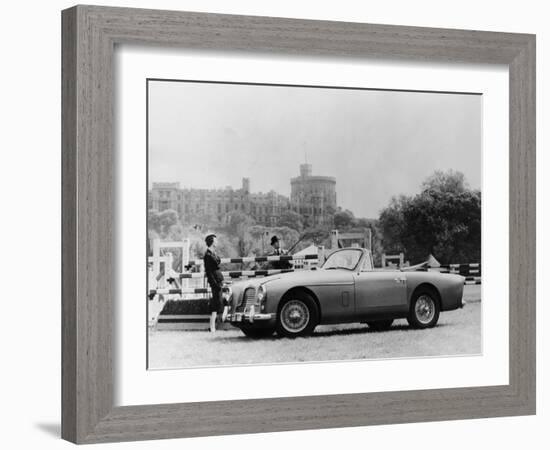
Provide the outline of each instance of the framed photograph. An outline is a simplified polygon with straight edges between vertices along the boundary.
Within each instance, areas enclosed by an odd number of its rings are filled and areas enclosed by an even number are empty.
[[[185,437],[535,414],[535,39],[534,35],[87,6],[76,6],[62,12],[63,160],[62,436],[70,442],[85,443]]]

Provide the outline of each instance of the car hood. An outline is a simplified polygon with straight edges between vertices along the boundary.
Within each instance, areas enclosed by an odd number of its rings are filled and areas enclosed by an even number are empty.
[[[324,284],[341,283],[353,283],[353,271],[341,269],[331,270],[316,269],[318,270],[303,270],[267,276],[262,278],[252,279],[239,281],[232,284],[232,289],[243,289],[246,287],[257,287],[261,285],[277,282],[292,285]]]

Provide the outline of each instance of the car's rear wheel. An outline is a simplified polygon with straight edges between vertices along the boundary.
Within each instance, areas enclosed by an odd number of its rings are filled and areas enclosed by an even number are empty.
[[[289,295],[281,302],[278,313],[276,329],[278,335],[291,338],[310,335],[313,331],[318,323],[319,317],[319,312],[316,303],[310,295],[304,292],[297,291]]]
[[[424,289],[420,289],[413,294],[409,314],[407,318],[408,323],[415,328],[428,328],[433,327],[437,324],[440,312],[439,300],[436,291],[426,288]]]
[[[265,328],[255,328],[241,327],[241,331],[248,337],[254,339],[268,338],[268,337],[272,336],[275,331],[275,329],[271,327]]]
[[[368,321],[367,323],[370,329],[374,331],[385,331],[390,329],[393,322],[393,319],[386,319],[388,320],[384,320]]]

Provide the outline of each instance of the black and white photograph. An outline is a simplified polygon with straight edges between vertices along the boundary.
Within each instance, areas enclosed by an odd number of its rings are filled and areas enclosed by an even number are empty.
[[[166,369],[264,364],[286,364],[390,358],[447,357],[482,354],[482,271],[481,262],[482,208],[482,95],[477,93],[388,90],[334,86],[309,86],[243,83],[202,80],[147,79],[147,368]]]

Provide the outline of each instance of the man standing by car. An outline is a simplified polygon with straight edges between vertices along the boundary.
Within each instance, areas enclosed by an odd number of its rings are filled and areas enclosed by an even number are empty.
[[[279,239],[275,234],[271,239],[271,246],[273,247],[273,251],[269,256],[281,256],[286,255],[286,252],[281,248]],[[288,261],[285,260],[281,261],[271,261],[270,268],[282,270],[287,269],[292,269],[292,264]]]
[[[215,234],[210,234],[206,236],[205,241],[207,248],[203,259],[206,278],[210,286],[212,293],[209,305],[210,317],[210,330],[213,334],[216,330],[217,314],[224,312],[224,306],[222,301],[223,275],[220,269],[220,259],[215,252],[217,238]]]

